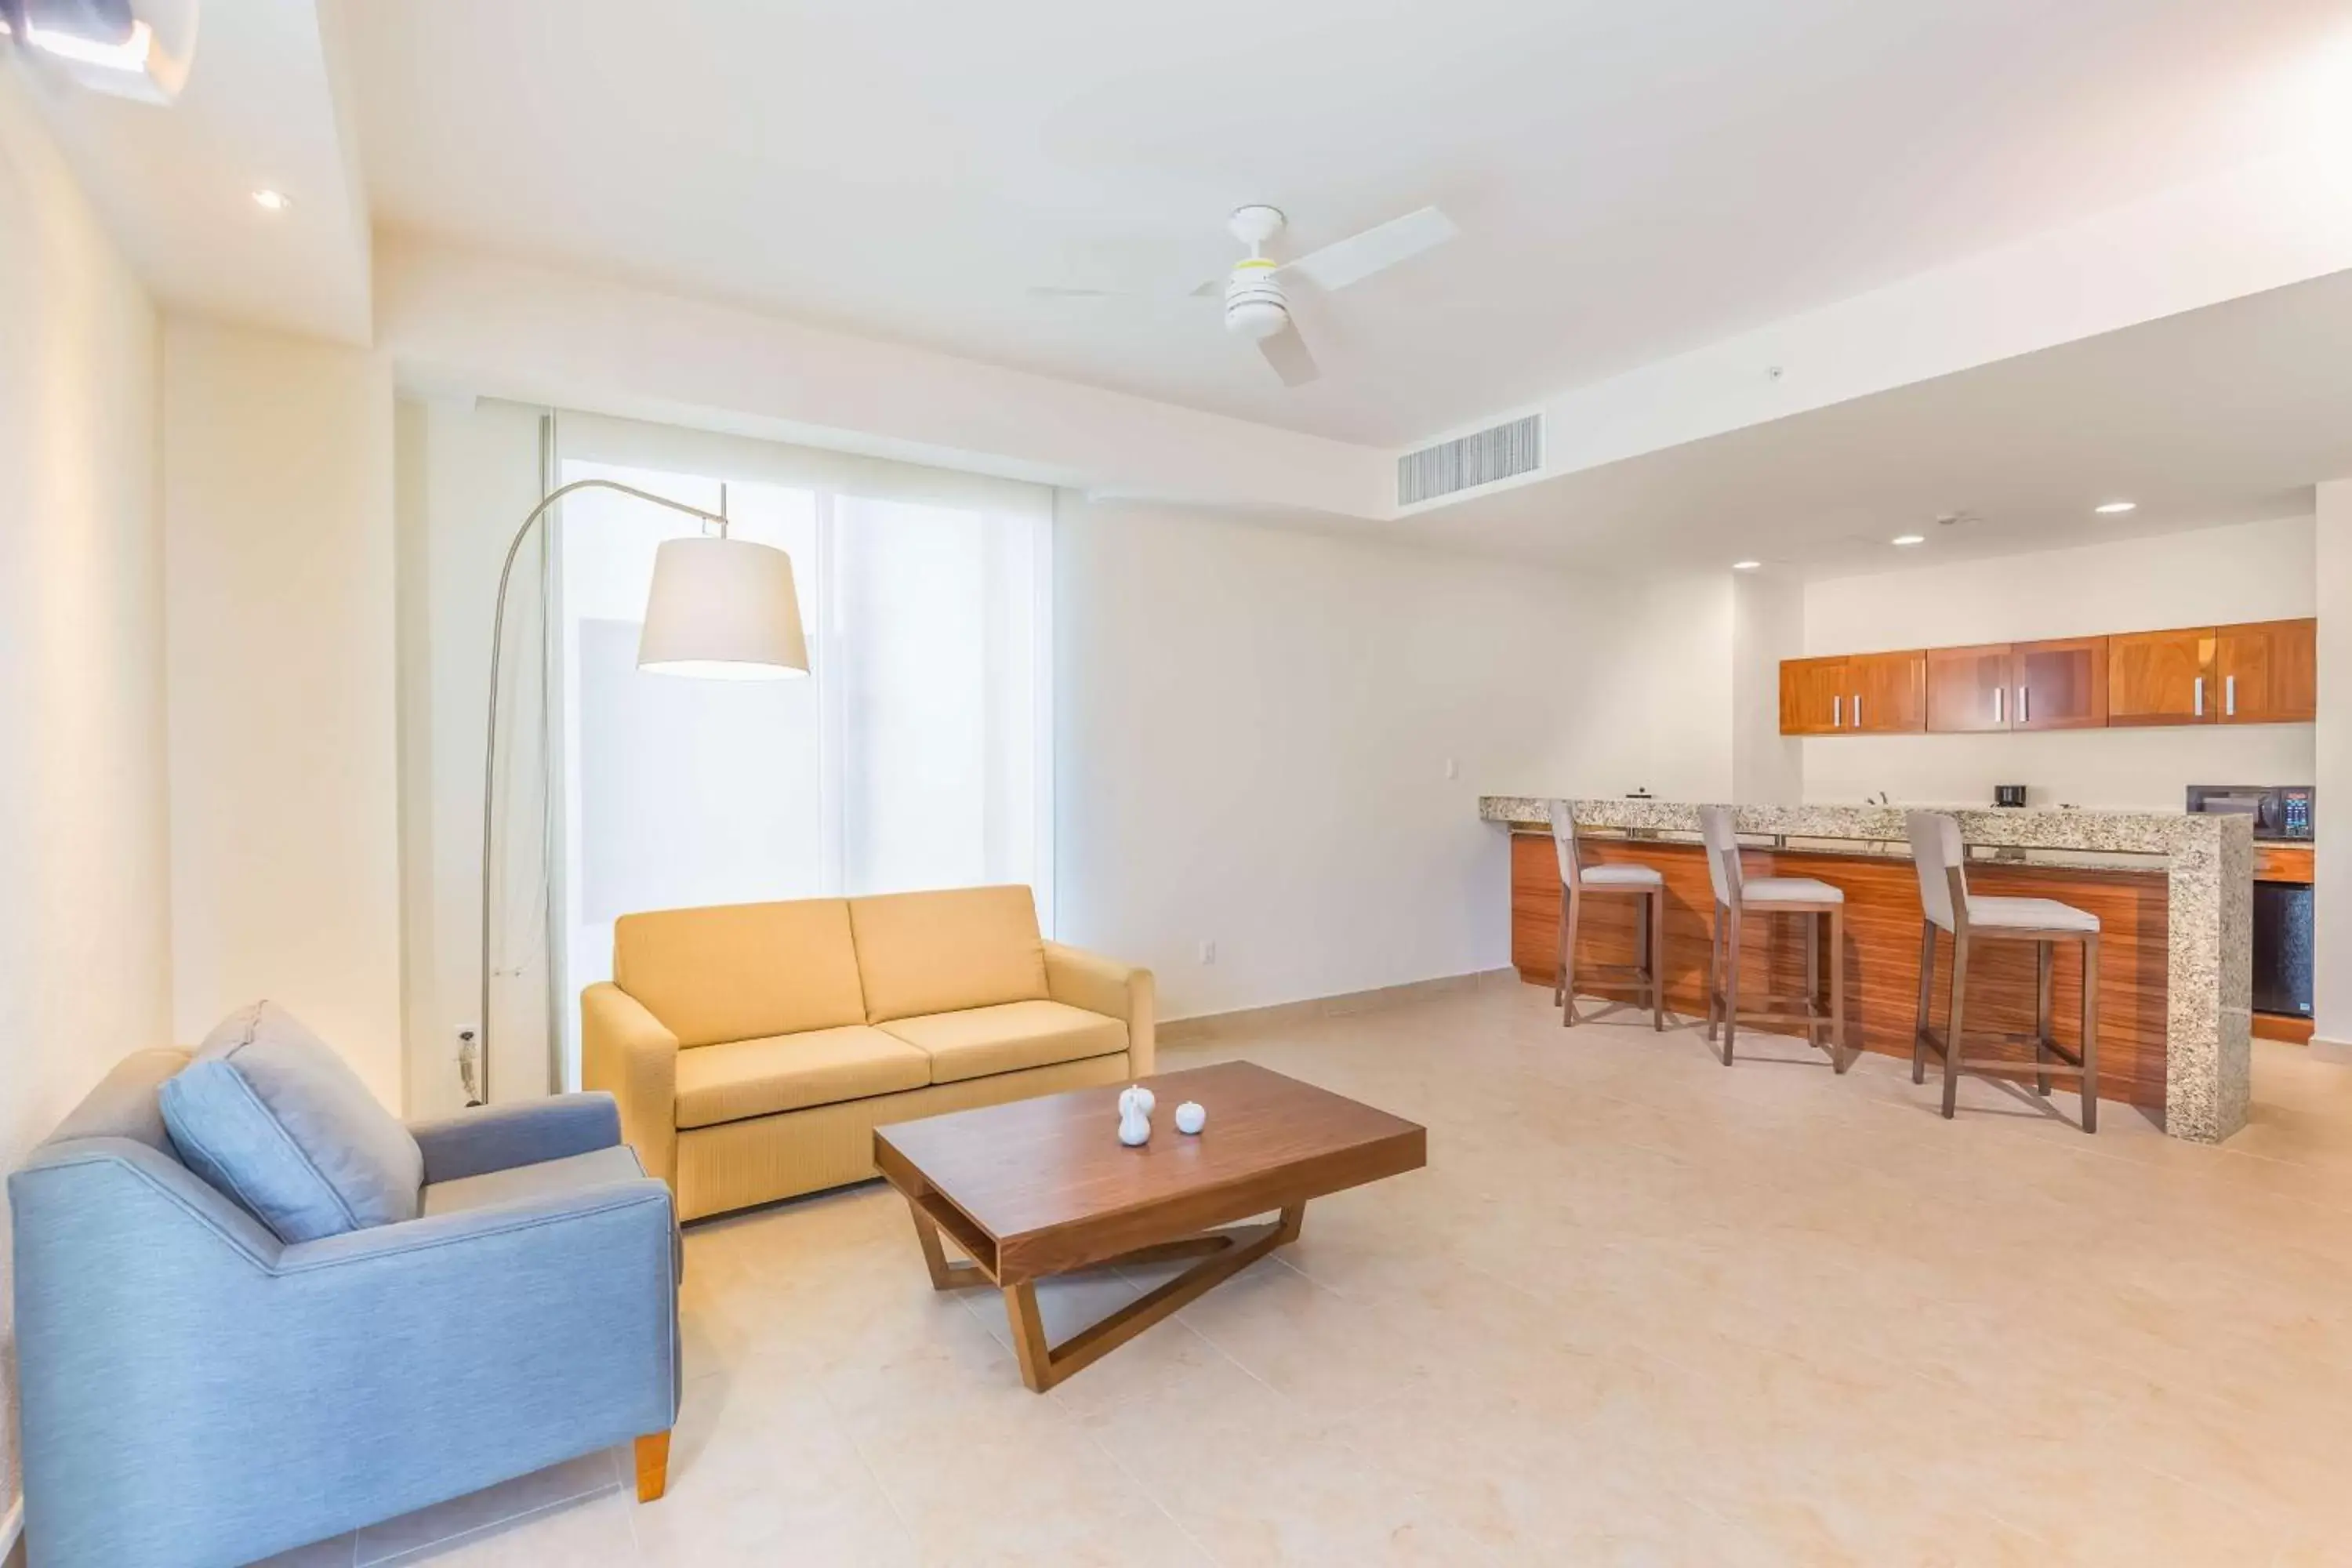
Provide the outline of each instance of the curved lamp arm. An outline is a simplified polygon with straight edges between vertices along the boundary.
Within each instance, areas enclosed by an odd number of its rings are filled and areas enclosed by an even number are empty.
[[[465,1085],[470,1105],[487,1105],[489,1100],[489,1047],[491,1032],[491,949],[495,768],[504,617],[512,570],[522,546],[535,526],[562,497],[582,489],[599,489],[619,492],[717,526],[720,537],[725,537],[730,521],[723,513],[715,513],[614,480],[589,479],[566,483],[547,494],[524,519],[507,551],[499,581],[494,615],[486,735],[481,875],[479,1007],[477,1020],[472,1074]]]

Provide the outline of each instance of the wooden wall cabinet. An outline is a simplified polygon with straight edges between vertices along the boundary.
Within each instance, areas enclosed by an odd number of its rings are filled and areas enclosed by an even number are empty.
[[[1846,672],[1848,688],[1847,729],[1853,732],[1871,734],[1920,732],[1926,729],[1925,653],[1916,650],[1848,657]]]
[[[1848,659],[1840,658],[1784,660],[1780,667],[1780,730],[1783,734],[1822,735],[1844,732]]]
[[[2213,628],[2192,628],[2109,637],[2109,723],[2116,726],[2172,725],[2211,721],[2217,710],[2211,689],[2217,639]]]
[[[2308,618],[2231,626],[1782,661],[1781,731],[1795,735],[2033,731],[2122,726],[2313,721],[2316,712],[2316,621]]]
[[[1918,732],[1926,727],[1926,671],[1924,653],[1906,652],[1786,660],[1780,665],[1780,728],[1783,734],[1810,735]]]
[[[2004,731],[2010,729],[2011,646],[2005,644],[1927,650],[1925,657],[1926,727],[1929,731],[1949,733]]]
[[[2215,634],[2212,705],[2221,724],[2312,721],[2316,714],[2316,620],[2306,618],[2219,627]]]
[[[2105,727],[2108,711],[2108,639],[2094,637],[1927,650],[1925,658],[1927,690],[1926,729],[1934,732],[1979,732]]]
[[[2043,641],[2016,645],[2011,652],[2010,671],[2011,729],[2027,731],[2106,727],[2111,718],[2109,638],[2102,637]]]

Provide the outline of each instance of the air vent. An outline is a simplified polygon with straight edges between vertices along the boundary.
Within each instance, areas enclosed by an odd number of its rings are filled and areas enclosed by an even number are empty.
[[[1536,470],[1541,464],[1541,415],[1531,416],[1407,454],[1398,459],[1398,505],[1407,506]]]

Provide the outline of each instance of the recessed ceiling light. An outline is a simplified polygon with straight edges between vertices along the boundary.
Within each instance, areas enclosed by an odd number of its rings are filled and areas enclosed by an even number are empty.
[[[1915,533],[1895,536],[1891,542],[1896,546],[1906,547],[1918,545],[1925,542],[1925,536]]]
[[[2129,500],[2114,500],[2098,505],[2095,509],[2095,512],[2102,515],[2116,515],[2135,510],[2137,503]]]
[[[1736,571],[1753,571],[1760,568],[1761,563],[1756,560],[1742,560],[1732,563],[1732,569]]]
[[[266,211],[276,213],[285,211],[290,205],[290,199],[283,193],[274,189],[261,188],[252,191],[252,198],[255,204]]]

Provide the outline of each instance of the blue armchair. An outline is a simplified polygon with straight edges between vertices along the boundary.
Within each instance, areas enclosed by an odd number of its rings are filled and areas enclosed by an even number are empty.
[[[681,1261],[669,1188],[641,1172],[608,1095],[579,1094],[411,1126],[425,1163],[419,1217],[290,1245],[181,1163],[158,1110],[158,1089],[188,1058],[161,1049],[127,1058],[10,1178],[28,1548],[40,1568],[202,1568],[237,1563],[347,1531],[633,1438],[641,1499],[659,1496],[679,1389],[677,1293]]]

